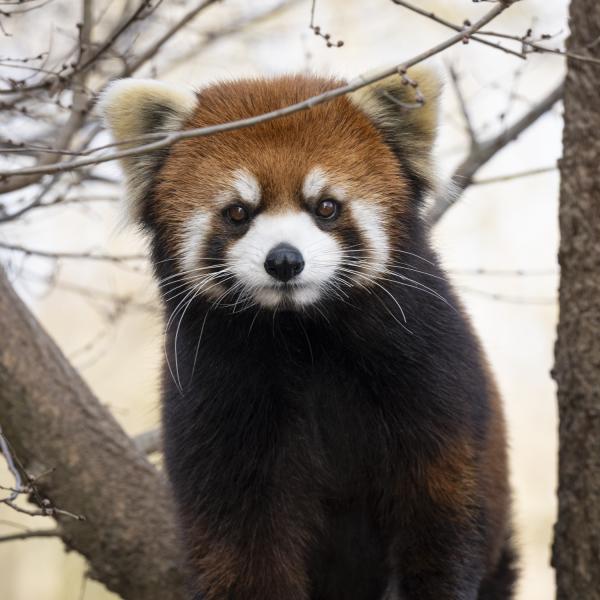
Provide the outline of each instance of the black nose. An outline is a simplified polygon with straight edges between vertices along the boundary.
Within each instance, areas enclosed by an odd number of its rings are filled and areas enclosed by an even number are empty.
[[[298,249],[286,243],[281,243],[270,250],[266,258],[264,265],[265,270],[273,277],[279,281],[286,282],[301,273],[305,264],[302,255]]]

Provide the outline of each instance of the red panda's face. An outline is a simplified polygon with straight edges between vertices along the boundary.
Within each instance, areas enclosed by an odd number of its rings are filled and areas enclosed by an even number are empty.
[[[279,170],[271,167],[270,173],[243,166],[218,175],[218,189],[203,197],[202,191],[212,186],[194,183],[189,194],[197,200],[186,210],[188,217],[173,229],[174,253],[178,259],[179,270],[200,293],[214,299],[221,297],[227,302],[256,303],[265,307],[299,307],[340,294],[351,284],[366,285],[385,271],[393,238],[400,234],[394,224],[401,217],[402,201],[395,206],[377,189],[366,190],[352,184],[352,176],[330,170],[318,163],[306,167],[302,177],[282,162]],[[278,183],[268,179],[268,175],[279,179]],[[161,183],[157,203],[163,188]]]
[[[372,122],[378,115],[369,114],[371,100],[340,98],[307,111],[251,127],[208,137],[192,138],[176,143],[152,177],[151,207],[133,208],[147,214],[163,233],[167,256],[176,264],[172,295],[184,293],[205,297],[215,305],[299,309],[312,304],[347,297],[353,287],[370,287],[386,274],[394,249],[402,244],[405,218],[411,203],[408,175],[383,132]],[[184,122],[186,128],[198,128],[250,117],[286,106],[335,87],[339,82],[303,77],[288,77],[270,81],[243,81],[212,86],[201,93],[195,102],[188,98]],[[145,110],[157,112],[152,104]]]

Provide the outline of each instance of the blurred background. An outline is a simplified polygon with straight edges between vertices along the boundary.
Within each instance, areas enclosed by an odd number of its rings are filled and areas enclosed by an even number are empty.
[[[549,562],[555,507],[557,430],[555,390],[550,377],[557,315],[558,173],[555,167],[561,153],[561,108],[558,104],[483,168],[465,194],[434,229],[434,243],[459,290],[485,346],[504,397],[509,427],[516,530],[522,558],[521,600],[545,600],[553,596],[553,574]],[[230,0],[216,3],[179,31],[136,73],[199,88],[212,81],[241,76],[306,71],[354,77],[374,68],[396,64],[450,36],[447,29],[386,0],[318,0],[314,23],[344,45],[331,47],[310,29],[311,0],[249,2]],[[145,261],[114,262],[35,255],[0,249],[0,258],[19,292],[95,392],[132,436],[158,425],[158,376],[162,353],[162,320],[154,286]],[[443,181],[469,151],[469,137],[460,101],[448,71],[453,68],[474,129],[482,140],[499,133],[539,100],[565,76],[563,58],[549,54],[530,54],[526,60],[471,42],[458,45],[433,60],[447,81],[442,104],[441,129],[436,154]],[[94,169],[95,177],[80,179],[73,172],[62,177],[65,201],[51,203],[10,222],[0,224],[0,242],[56,253],[132,255],[146,252],[143,239],[137,232],[122,226],[120,172],[116,164],[108,163]],[[65,552],[60,541],[50,538],[0,543],[0,597],[4,600],[105,600],[116,597],[86,577],[86,565],[79,555]],[[44,65],[57,61],[76,41],[81,6],[71,0],[52,0],[7,19],[0,15],[0,74],[3,82],[37,76]],[[567,35],[567,0],[523,0],[492,24],[491,29],[524,36],[528,29],[551,36],[548,44],[559,48]],[[32,141],[51,130],[64,116],[69,92],[63,92],[34,113],[4,109],[0,113],[0,136],[4,142]],[[116,47],[131,57],[172,26],[196,3],[164,0],[143,23],[132,28]],[[457,0],[426,0],[418,4],[455,23],[477,19],[490,5]],[[137,3],[119,0],[97,0],[93,41],[100,42]],[[21,515],[0,503],[0,536],[31,528],[51,527],[50,519]],[[116,51],[108,53],[87,85],[95,92],[122,60]],[[12,211],[28,203],[39,190],[27,188],[1,199]],[[20,155],[5,154],[0,164],[14,168],[32,162]],[[0,484],[12,484],[4,463],[0,460]],[[94,134],[94,146],[110,141],[100,128]],[[44,56],[34,63],[11,59]]]

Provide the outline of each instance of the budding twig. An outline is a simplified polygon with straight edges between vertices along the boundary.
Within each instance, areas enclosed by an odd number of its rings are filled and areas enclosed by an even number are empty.
[[[395,74],[406,70],[442,52],[448,48],[462,42],[465,36],[477,31],[493,20],[508,7],[503,4],[496,4],[493,8],[474,24],[433,47],[396,66],[380,70],[367,76],[362,76],[347,84],[283,108],[249,118],[207,127],[163,134],[150,134],[142,138],[156,141],[102,156],[78,159],[71,161],[57,162],[51,165],[45,165],[23,168],[18,171],[10,170],[0,170],[0,178],[29,176],[63,172],[86,166],[149,153],[167,147],[180,140],[211,135],[248,127],[290,115],[313,107],[362,88]]]
[[[315,20],[316,0],[312,0],[311,17],[309,27],[314,33],[316,35],[323,38],[325,40],[327,47],[341,47],[344,45],[344,41],[341,40],[334,42],[331,41],[331,34],[327,33],[323,33],[320,26],[315,25]]]

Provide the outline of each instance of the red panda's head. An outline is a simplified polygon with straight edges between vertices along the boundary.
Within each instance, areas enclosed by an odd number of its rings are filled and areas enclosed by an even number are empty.
[[[128,183],[128,207],[132,219],[146,226],[161,243],[163,260],[172,261],[171,275],[185,290],[216,302],[257,304],[264,307],[298,308],[348,294],[349,288],[373,286],[388,270],[395,251],[410,234],[407,224],[416,213],[416,191],[431,184],[431,154],[437,119],[438,81],[430,72],[415,74],[426,103],[415,108],[416,91],[397,75],[354,93],[297,113],[251,127],[210,136],[177,141],[167,152],[129,157],[123,161]],[[102,112],[117,141],[122,142],[153,132],[204,127],[259,115],[298,102],[343,84],[339,81],[303,76],[288,76],[279,78],[235,81],[210,86],[198,94],[154,81],[130,79],[114,82],[102,99]]]

